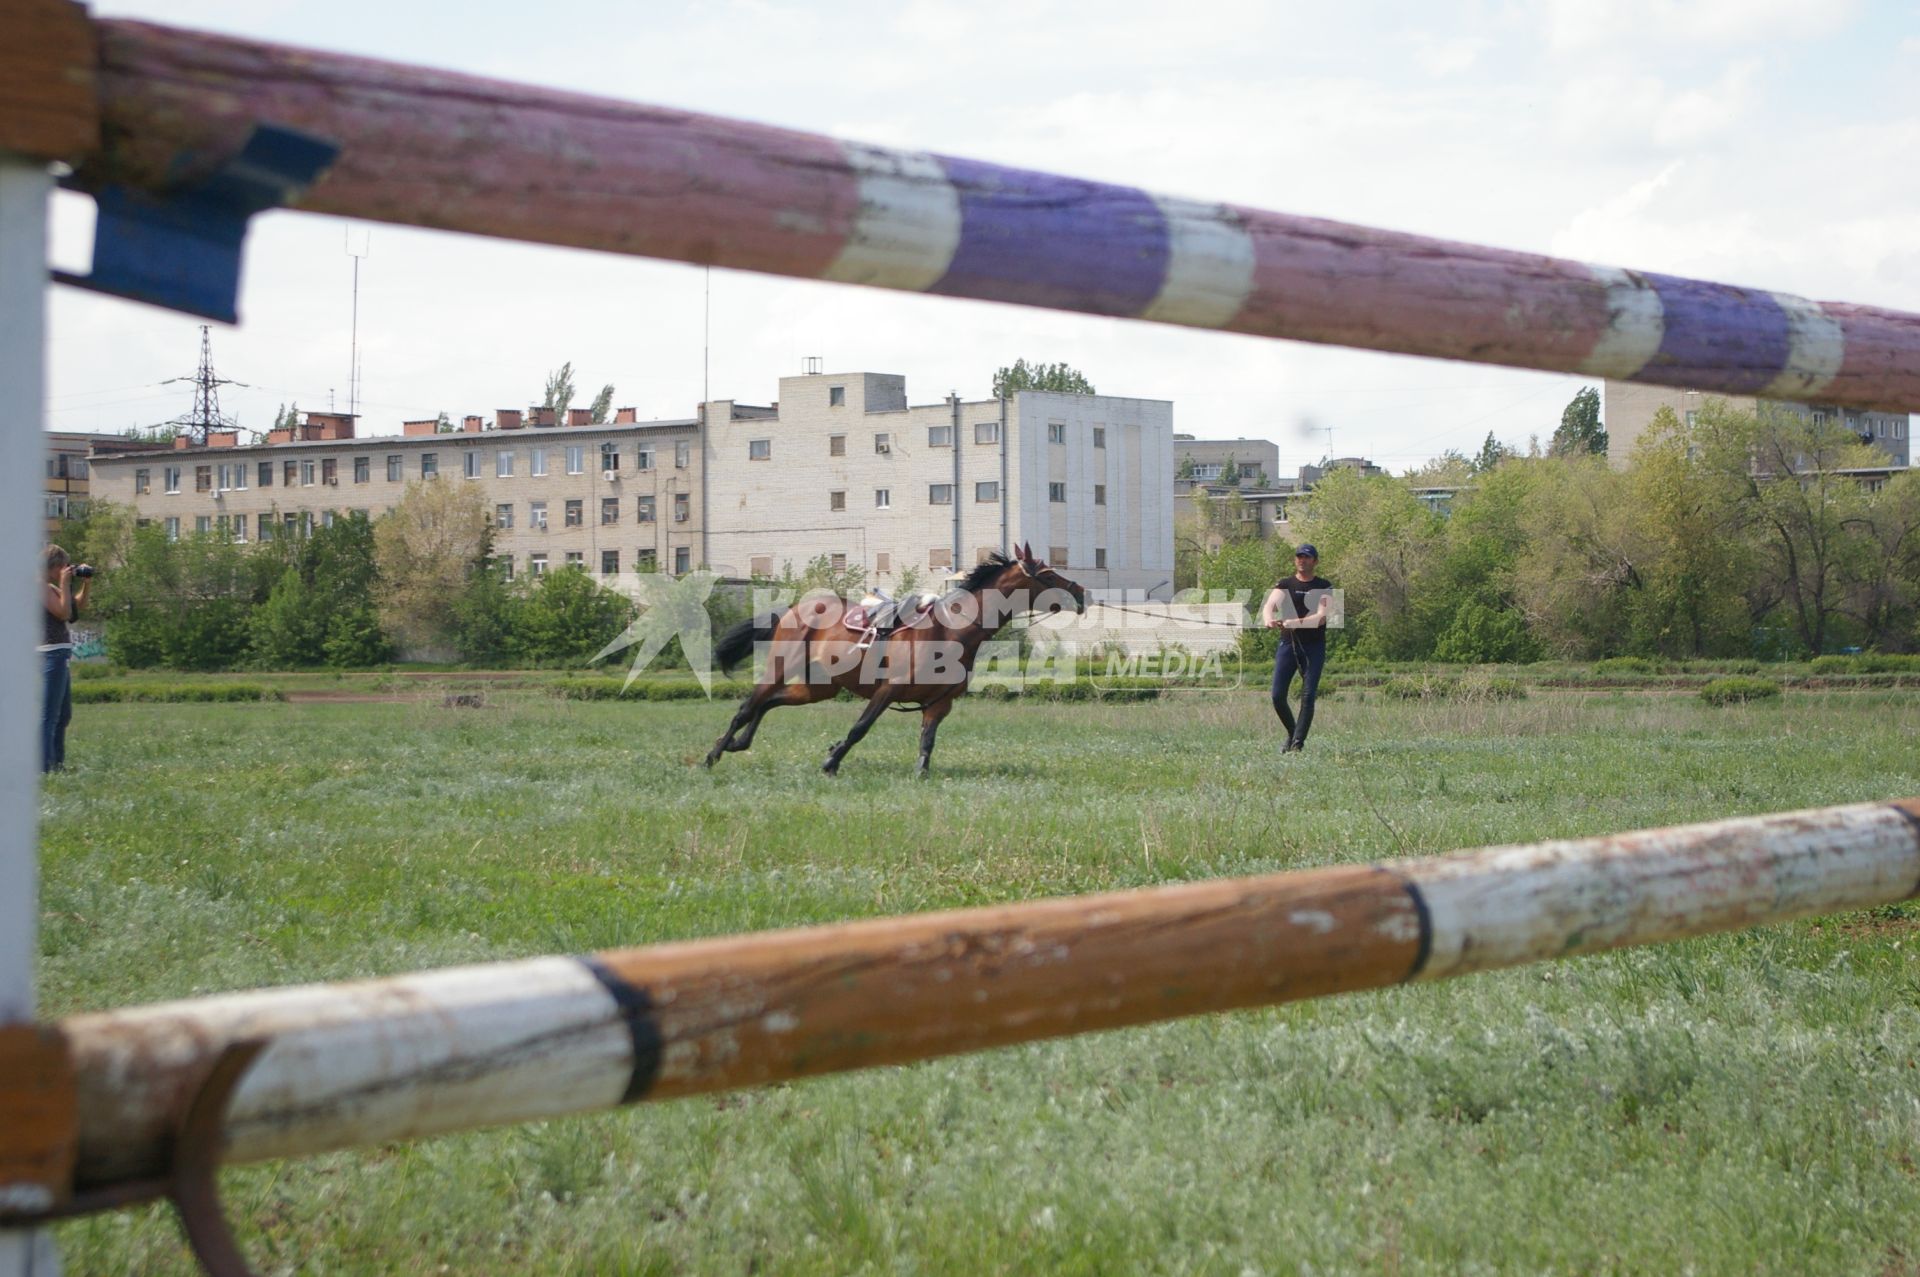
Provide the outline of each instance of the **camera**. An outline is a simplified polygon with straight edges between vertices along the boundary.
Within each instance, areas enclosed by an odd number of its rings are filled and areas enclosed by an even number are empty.
[[[93,577],[97,571],[92,565],[83,563],[75,566],[73,573],[74,577],[83,579]]]

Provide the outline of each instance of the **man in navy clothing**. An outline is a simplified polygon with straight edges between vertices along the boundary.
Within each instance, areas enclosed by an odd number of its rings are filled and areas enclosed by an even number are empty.
[[[1264,627],[1281,629],[1271,690],[1272,705],[1290,735],[1283,752],[1301,751],[1311,725],[1326,649],[1326,627],[1332,604],[1332,583],[1317,575],[1317,550],[1312,544],[1301,544],[1295,552],[1295,574],[1276,583],[1261,608]],[[1302,680],[1302,698],[1297,722],[1289,708],[1287,693],[1296,672]]]

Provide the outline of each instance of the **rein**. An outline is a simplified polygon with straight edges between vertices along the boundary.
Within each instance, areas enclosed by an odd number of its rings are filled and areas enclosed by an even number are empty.
[[[1224,622],[1195,617],[1179,618],[1170,613],[1157,613],[1109,603],[1098,600],[1088,600],[1088,607],[1098,607],[1121,612],[1164,620],[1177,620],[1184,623],[1239,629],[1249,628],[1238,622]]]

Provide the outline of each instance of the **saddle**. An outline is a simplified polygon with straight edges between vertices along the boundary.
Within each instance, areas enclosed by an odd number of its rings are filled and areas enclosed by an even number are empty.
[[[873,593],[847,609],[842,619],[847,628],[860,635],[854,647],[861,650],[871,649],[877,642],[883,642],[902,626],[910,625],[921,618],[932,607],[934,599],[913,594],[903,599],[897,600]]]

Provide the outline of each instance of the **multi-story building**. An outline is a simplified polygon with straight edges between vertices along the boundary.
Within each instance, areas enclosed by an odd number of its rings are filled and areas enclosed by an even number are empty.
[[[1669,408],[1681,421],[1691,424],[1706,399],[1719,399],[1738,412],[1753,412],[1763,403],[1771,410],[1788,411],[1813,418],[1818,423],[1839,422],[1864,442],[1879,449],[1896,468],[1909,465],[1908,414],[1875,412],[1831,405],[1807,404],[1744,396],[1707,393],[1607,379],[1603,391],[1603,416],[1608,435],[1608,462],[1616,468],[1626,467],[1637,443],[1661,408]]]
[[[1011,398],[910,405],[901,375],[856,372],[782,377],[775,407],[749,410],[724,402],[709,405],[710,565],[727,576],[775,575],[825,554],[837,569],[859,567],[882,588],[895,588],[904,577],[933,584],[1003,547],[1024,542],[1089,589],[1147,589],[1171,580],[1173,565],[1172,405],[1168,401],[1022,390]]]
[[[56,533],[65,519],[82,517],[86,514],[91,493],[90,454],[105,454],[148,446],[121,435],[72,432],[46,432],[44,517],[48,534]]]
[[[495,553],[512,571],[539,573],[571,563],[594,572],[689,570],[701,562],[702,519],[700,435],[697,420],[639,422],[633,409],[620,409],[613,424],[591,424],[585,411],[573,411],[563,427],[548,413],[528,424],[520,411],[501,410],[489,429],[480,416],[467,416],[452,434],[439,431],[434,421],[407,422],[401,436],[357,437],[356,421],[345,414],[310,412],[303,426],[271,432],[264,444],[242,446],[235,432],[209,432],[204,445],[178,439],[172,449],[91,458],[93,495],[132,507],[142,519],[161,523],[170,536],[212,532],[243,542],[299,533],[353,511],[375,518],[396,503],[412,481],[438,479],[477,486],[493,519]]]

